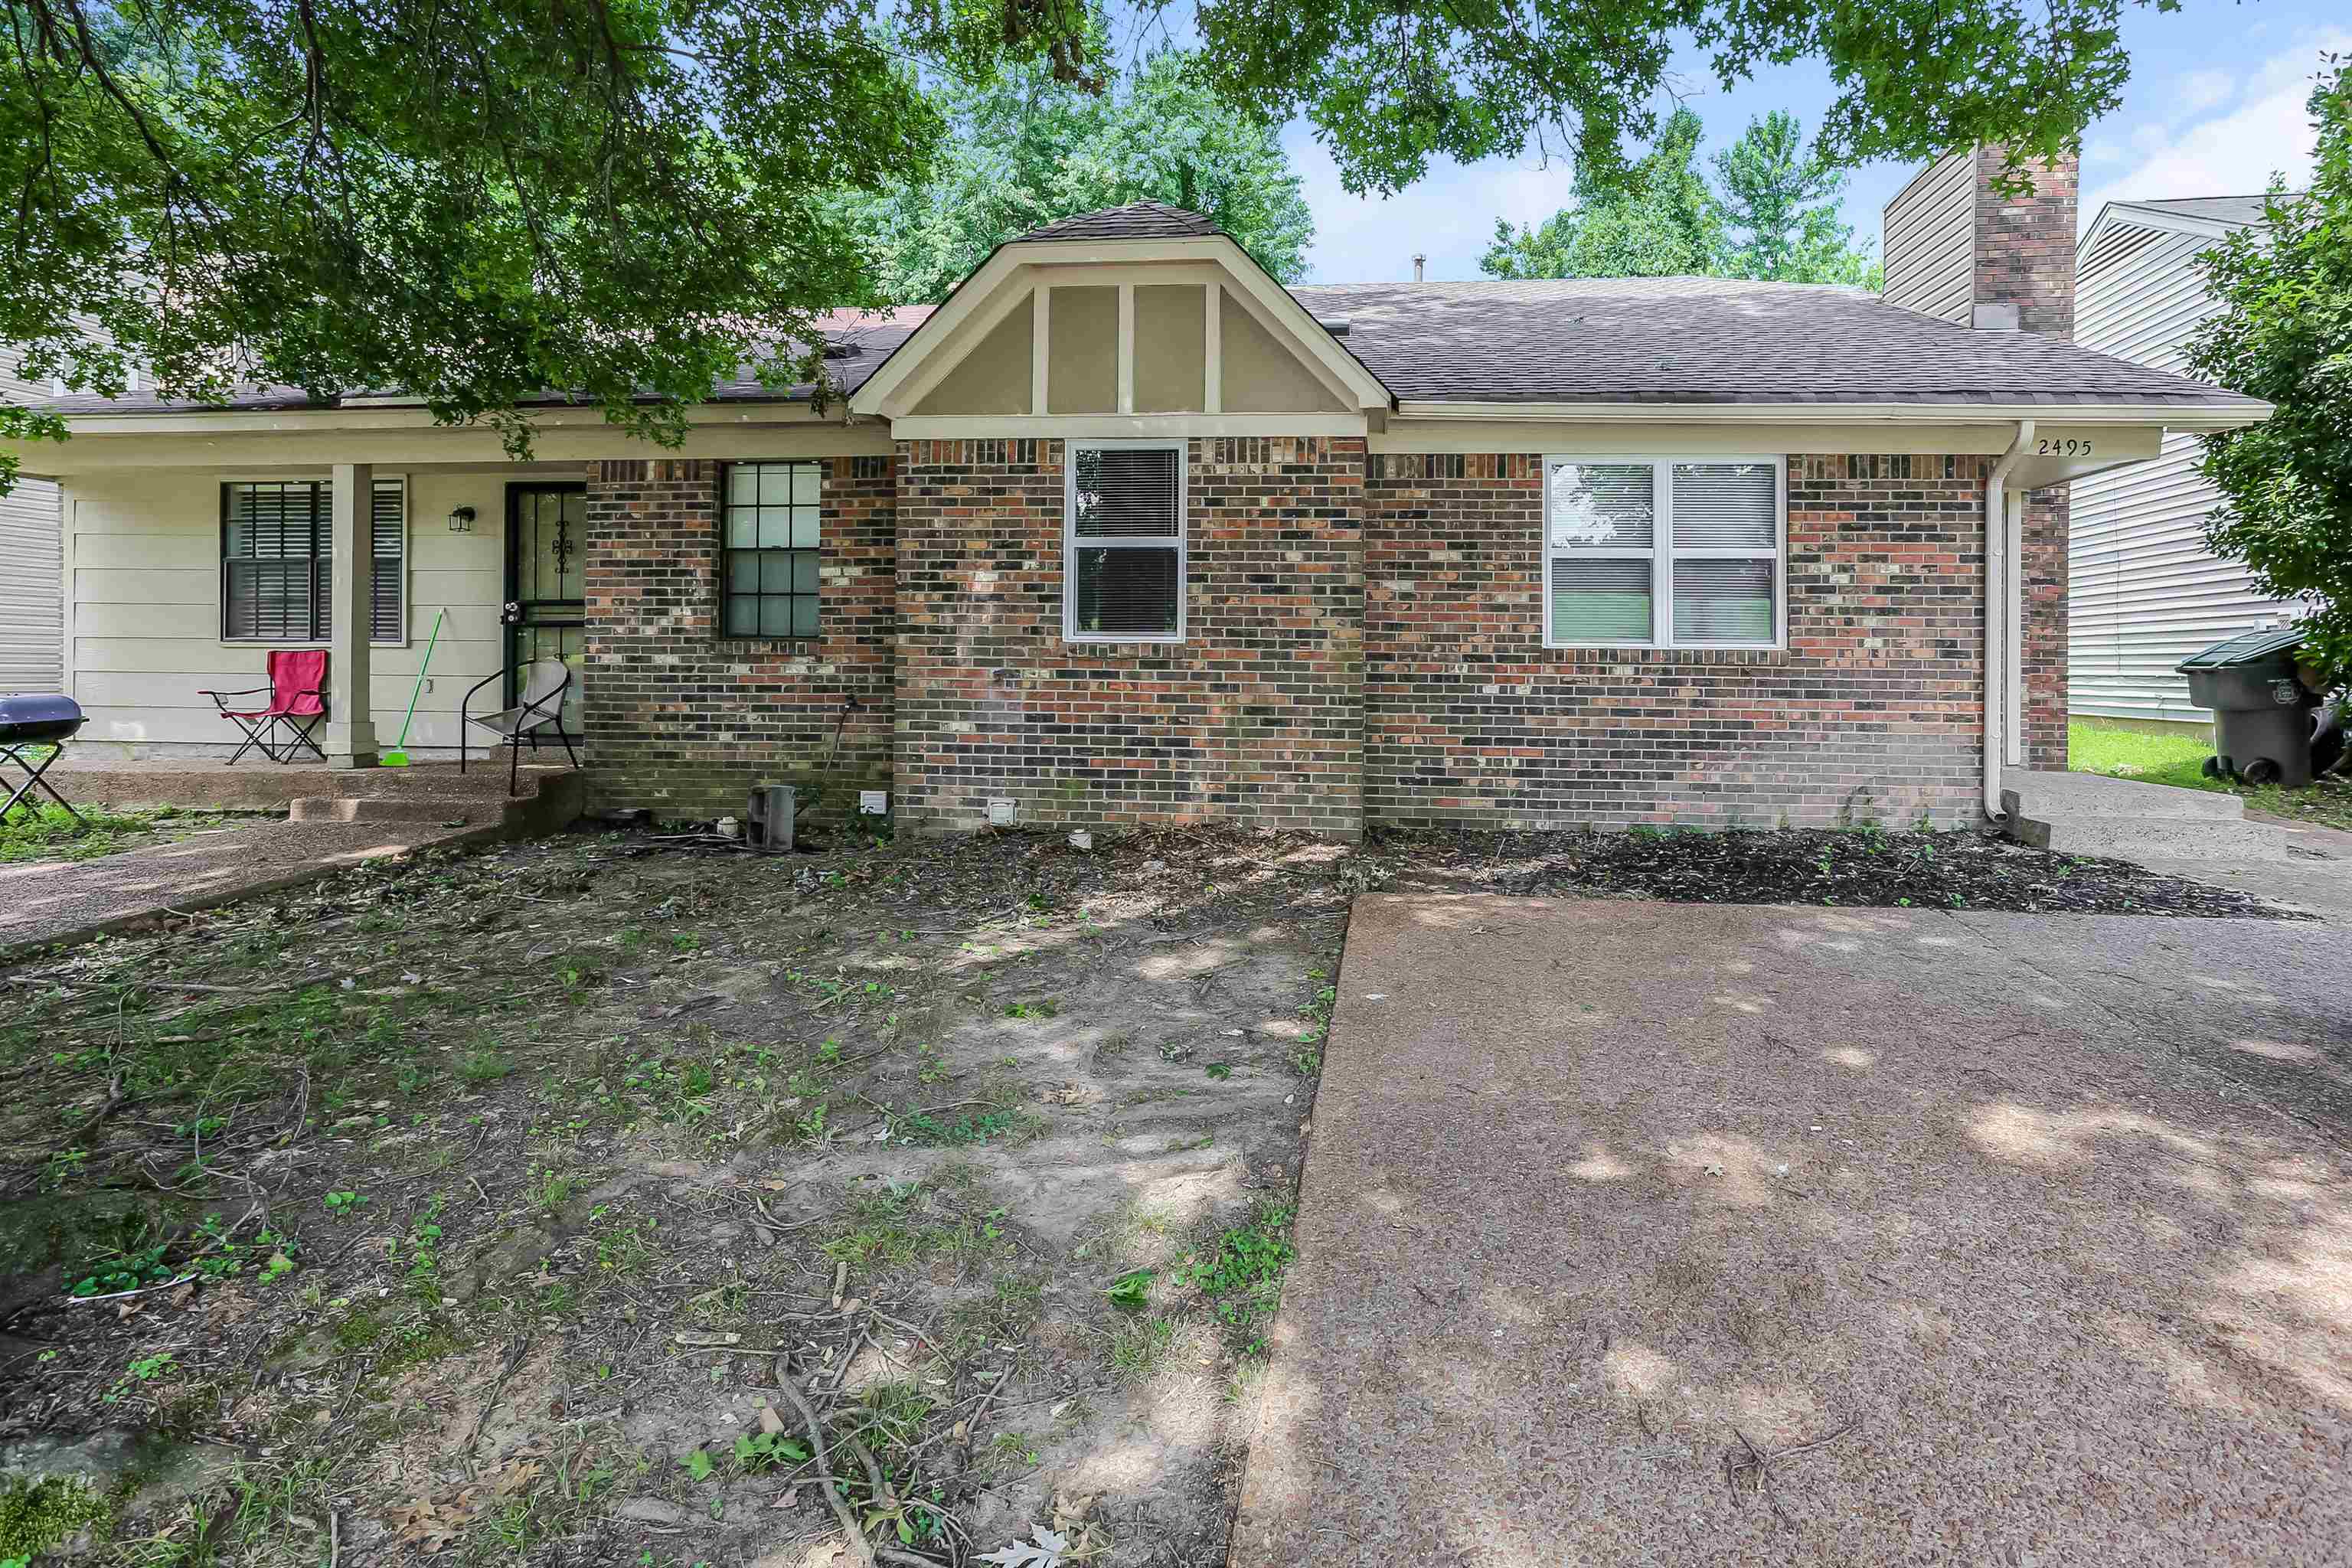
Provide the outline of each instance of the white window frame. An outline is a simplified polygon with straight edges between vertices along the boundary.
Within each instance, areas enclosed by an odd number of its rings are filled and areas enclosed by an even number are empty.
[[[1186,439],[1071,438],[1064,441],[1063,628],[1065,641],[1075,643],[1139,643],[1181,644],[1187,639],[1189,610],[1189,458]],[[1076,474],[1079,451],[1086,450],[1168,450],[1176,454],[1175,530],[1172,543],[1177,555],[1177,628],[1171,633],[1108,633],[1082,631],[1077,626],[1076,553],[1080,549],[1119,548],[1170,549],[1171,541],[1164,536],[1092,536],[1081,540],[1076,531]]]
[[[1788,493],[1785,455],[1775,453],[1681,452],[1614,454],[1554,453],[1543,457],[1538,529],[1538,580],[1544,646],[1549,648],[1641,648],[1664,650],[1779,650],[1787,647]],[[1673,542],[1672,471],[1675,464],[1769,465],[1775,476],[1774,530],[1770,558],[1774,637],[1767,641],[1678,643],[1673,639],[1673,568],[1675,559],[1760,560],[1768,552],[1749,548],[1675,547]],[[1559,465],[1648,466],[1652,471],[1654,521],[1652,544],[1641,547],[1588,547],[1557,552],[1551,543],[1552,475]],[[1652,567],[1652,636],[1647,641],[1576,641],[1559,637],[1553,626],[1552,562],[1560,555],[1578,560],[1649,560]]]

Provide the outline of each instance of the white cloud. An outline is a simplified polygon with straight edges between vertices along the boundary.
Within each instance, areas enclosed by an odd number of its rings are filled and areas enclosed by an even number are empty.
[[[2315,139],[2305,106],[2322,52],[2352,47],[2352,33],[2331,29],[2305,37],[2245,74],[2242,91],[2221,90],[2211,103],[2238,100],[2227,112],[2202,119],[2190,118],[2169,129],[2145,123],[2127,133],[2136,159],[2126,173],[2086,193],[2080,213],[2086,226],[2107,201],[2256,194],[2267,188],[2273,172],[2284,175],[2292,186],[2307,182],[2312,169]],[[2172,89],[2178,102],[2193,102],[2201,89],[2189,85],[2226,73],[2197,72]]]
[[[2239,85],[2235,75],[2224,69],[2211,68],[2191,72],[2183,79],[2179,86],[2177,110],[2183,114],[2196,114],[2219,106],[2234,97]]]

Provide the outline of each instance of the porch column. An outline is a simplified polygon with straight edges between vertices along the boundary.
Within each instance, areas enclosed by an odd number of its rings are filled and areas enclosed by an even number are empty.
[[[372,624],[372,464],[337,464],[332,467],[331,651],[328,682],[329,720],[324,731],[329,767],[338,769],[373,768],[377,763],[377,744],[370,706],[370,635]]]

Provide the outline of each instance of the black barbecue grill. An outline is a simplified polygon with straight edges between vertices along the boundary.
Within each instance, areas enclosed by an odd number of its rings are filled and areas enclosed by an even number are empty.
[[[23,693],[0,696],[0,757],[15,763],[26,775],[25,782],[15,788],[0,806],[0,818],[25,800],[38,787],[81,823],[79,812],[42,776],[62,751],[62,742],[75,736],[86,720],[77,701],[61,695]],[[36,746],[49,748],[37,762],[26,753]]]

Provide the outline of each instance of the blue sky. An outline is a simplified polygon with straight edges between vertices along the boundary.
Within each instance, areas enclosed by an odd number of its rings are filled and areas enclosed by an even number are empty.
[[[2133,70],[2118,109],[2085,132],[2082,218],[2087,226],[2103,200],[2243,194],[2263,189],[2274,169],[2299,182],[2308,173],[2312,140],[2303,108],[2322,50],[2352,51],[2352,29],[2341,0],[2187,0],[2181,14],[2131,8],[2122,21]],[[1285,133],[1318,229],[1307,282],[1373,281],[1410,278],[1412,253],[1425,251],[1432,279],[1473,278],[1498,216],[1517,223],[1541,221],[1567,200],[1570,170],[1561,163],[1544,169],[1535,158],[1436,166],[1423,182],[1387,202],[1349,196],[1307,126],[1297,123]],[[1810,134],[1833,93],[1826,72],[1810,62],[1772,69],[1727,93],[1717,90],[1695,51],[1679,68],[1709,135],[1701,157],[1735,140],[1750,118],[1779,107],[1797,113]],[[1858,239],[1876,247],[1880,210],[1916,166],[1885,163],[1850,172],[1845,211]]]

